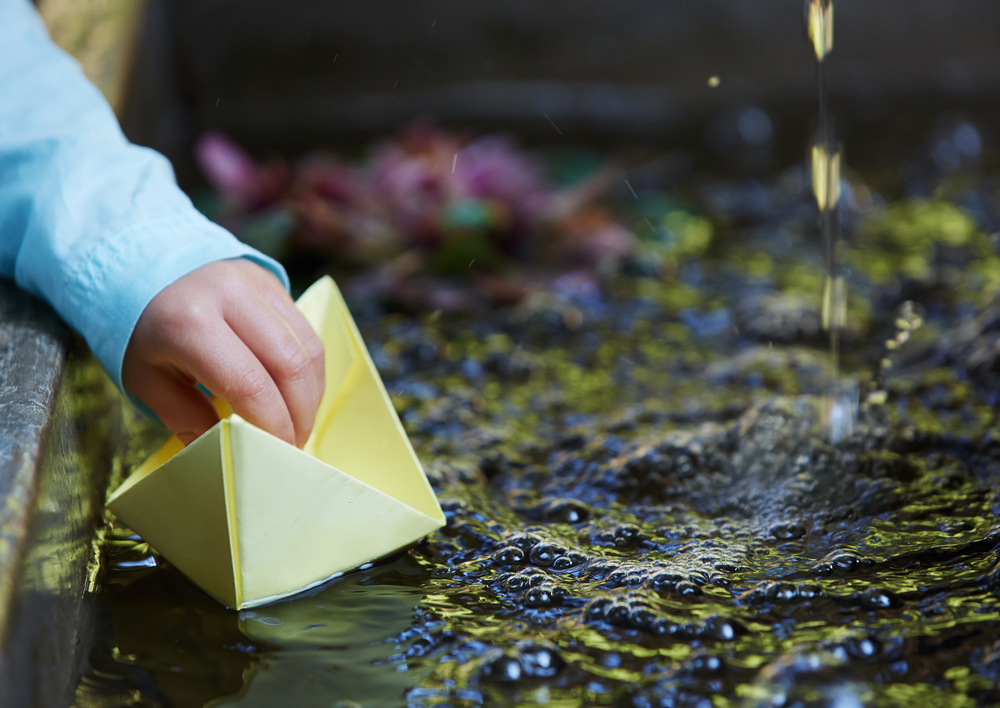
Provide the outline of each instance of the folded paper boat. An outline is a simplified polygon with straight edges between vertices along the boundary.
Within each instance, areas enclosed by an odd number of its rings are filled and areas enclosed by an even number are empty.
[[[107,501],[111,511],[196,584],[228,607],[242,609],[285,598],[320,584],[334,576],[406,547],[444,524],[443,514],[342,296],[330,277],[315,282],[296,303],[323,341],[326,349],[326,388],[311,437],[301,450],[259,429],[231,413],[186,448],[174,437],[135,471]]]

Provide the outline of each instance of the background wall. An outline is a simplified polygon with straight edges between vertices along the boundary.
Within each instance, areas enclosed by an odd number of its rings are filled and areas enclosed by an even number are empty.
[[[154,0],[148,3],[121,117],[131,138],[169,153],[188,180],[191,139],[206,128],[223,130],[258,152],[277,150],[292,153],[321,145],[347,146],[422,117],[485,129],[512,128],[524,135],[553,140],[679,140],[694,125],[730,106],[755,104],[800,124],[815,112],[815,73],[805,34],[802,3],[797,0],[571,0],[476,0],[380,0],[348,3],[323,0]],[[838,114],[846,122],[876,120],[887,113],[933,104],[980,111],[1000,86],[1000,4],[987,0],[838,0],[830,84]],[[713,90],[706,83],[715,74],[722,82]]]

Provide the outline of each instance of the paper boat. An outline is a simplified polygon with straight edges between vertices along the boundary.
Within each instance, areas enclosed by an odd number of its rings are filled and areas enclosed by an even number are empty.
[[[304,292],[297,305],[324,342],[326,353],[326,388],[311,437],[301,450],[259,429],[232,413],[187,447],[172,438],[119,487],[107,502],[111,511],[203,590],[229,607],[243,609],[287,597],[409,545],[444,524],[443,514],[354,322],[333,280],[326,276]]]

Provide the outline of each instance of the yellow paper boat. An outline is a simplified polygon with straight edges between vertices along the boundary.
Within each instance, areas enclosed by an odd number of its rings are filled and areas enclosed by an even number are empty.
[[[111,511],[203,590],[231,608],[247,608],[288,597],[407,546],[445,524],[442,512],[354,322],[333,280],[326,276],[308,289],[296,303],[325,344],[326,354],[326,388],[311,437],[302,451],[230,414],[186,448],[173,437],[118,488],[107,503]]]

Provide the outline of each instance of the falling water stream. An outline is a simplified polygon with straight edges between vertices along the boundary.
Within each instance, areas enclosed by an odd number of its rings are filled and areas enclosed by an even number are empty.
[[[842,271],[841,258],[841,226],[839,216],[839,205],[841,193],[841,147],[836,139],[830,110],[827,82],[829,56],[833,49],[834,33],[834,0],[806,0],[807,31],[817,60],[817,90],[819,101],[818,126],[810,155],[813,190],[818,208],[826,271],[823,283],[821,310],[822,328],[828,333],[832,368],[830,391],[828,395],[826,421],[832,441],[836,443],[851,433],[857,415],[858,395],[854,382],[840,377],[840,358],[841,332],[846,324],[847,304],[847,285]]]

